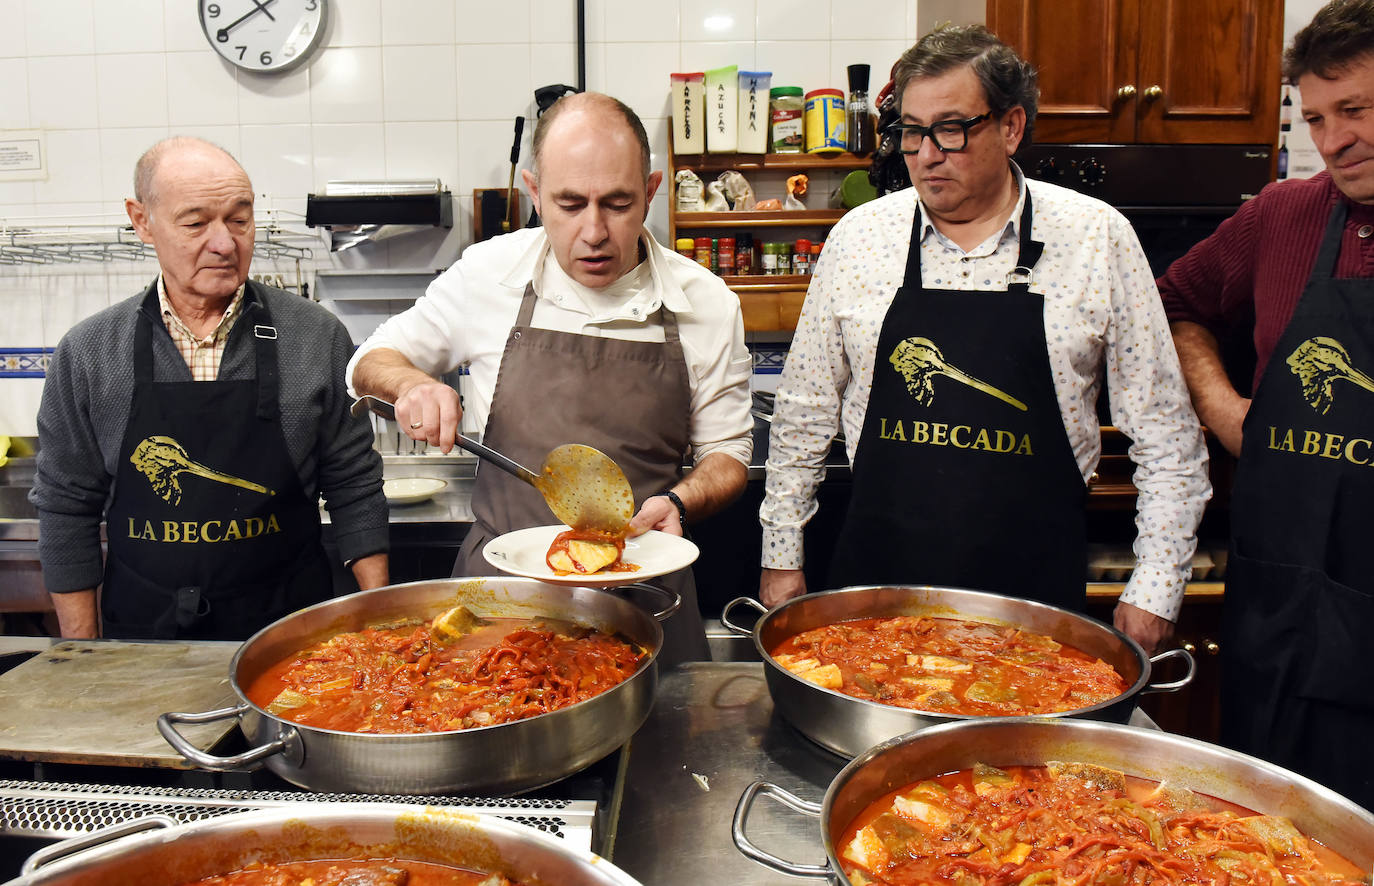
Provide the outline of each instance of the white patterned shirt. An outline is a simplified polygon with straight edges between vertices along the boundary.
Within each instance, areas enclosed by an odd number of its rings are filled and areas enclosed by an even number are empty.
[[[1102,454],[1096,403],[1105,372],[1113,424],[1130,438],[1137,499],[1135,555],[1138,562],[1120,600],[1172,620],[1177,618],[1196,545],[1196,529],[1210,495],[1205,443],[1182,376],[1170,332],[1150,268],[1132,228],[1121,214],[1103,202],[1061,187],[1025,179],[1013,163],[1021,194],[1004,228],[967,253],[934,228],[922,207],[922,271],[926,287],[963,291],[1002,290],[1018,255],[1019,225],[1027,185],[1033,195],[1032,237],[1046,245],[1029,288],[1045,298],[1044,317],[1053,382],[1070,445],[1086,483]],[[831,231],[814,272],[778,388],[767,466],[765,498],[761,510],[764,568],[794,569],[803,566],[802,529],[814,513],[824,457],[837,430],[843,432],[852,464],[871,389],[878,335],[892,300],[903,279],[917,192],[911,187],[851,210]]]

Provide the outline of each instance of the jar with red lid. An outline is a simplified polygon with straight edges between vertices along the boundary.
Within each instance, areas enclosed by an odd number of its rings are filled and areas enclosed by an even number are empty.
[[[709,269],[711,267],[712,249],[712,239],[708,237],[697,237],[695,240],[695,259],[697,263]]]
[[[718,275],[723,276],[734,275],[736,266],[736,242],[734,238],[728,237],[719,238],[717,250],[718,258]]]

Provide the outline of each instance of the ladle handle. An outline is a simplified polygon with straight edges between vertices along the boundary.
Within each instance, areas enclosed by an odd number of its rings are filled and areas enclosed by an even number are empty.
[[[455,445],[474,454],[521,480],[537,488],[537,475],[513,460],[494,450],[460,433],[455,433]],[[360,415],[369,408],[385,418],[394,421],[396,417],[394,404],[374,396],[365,394],[357,398],[350,407],[350,413],[355,416]]]

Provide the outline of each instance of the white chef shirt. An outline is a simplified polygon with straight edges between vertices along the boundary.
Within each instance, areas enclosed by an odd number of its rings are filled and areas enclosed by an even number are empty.
[[[961,291],[1002,290],[1018,255],[1020,218],[1028,186],[1033,196],[1032,237],[1045,245],[1029,288],[1045,298],[1044,319],[1054,386],[1070,444],[1085,481],[1096,468],[1102,448],[1096,406],[1104,362],[1113,423],[1133,441],[1128,453],[1137,466],[1136,567],[1120,599],[1165,618],[1176,619],[1196,546],[1196,529],[1210,494],[1205,443],[1187,391],[1153,276],[1134,232],[1124,217],[1105,203],[1059,186],[1026,180],[1012,164],[1022,194],[1005,227],[967,253],[934,228],[921,206],[922,274],[926,287]],[[853,209],[831,230],[810,285],[777,392],[761,517],[764,568],[799,568],[803,565],[802,531],[816,508],[815,496],[832,436],[842,428],[851,464],[860,435],[872,382],[878,335],[892,300],[903,280],[911,227],[918,203],[917,190],[912,187]]]
[[[690,438],[694,463],[717,451],[748,465],[753,450],[749,384],[752,364],[745,344],[739,298],[717,277],[695,262],[661,247],[645,229],[640,241],[647,259],[618,281],[598,291],[571,280],[554,259],[543,227],[496,237],[467,248],[458,262],[433,281],[413,307],[385,321],[359,348],[346,369],[350,393],[355,395],[352,376],[359,359],[375,347],[399,351],[421,370],[436,377],[467,364],[472,384],[465,388],[464,410],[485,429],[507,336],[516,319],[526,284],[532,282],[537,298],[531,324],[537,328],[627,340],[664,341],[658,310],[663,306],[676,315],[691,388]]]

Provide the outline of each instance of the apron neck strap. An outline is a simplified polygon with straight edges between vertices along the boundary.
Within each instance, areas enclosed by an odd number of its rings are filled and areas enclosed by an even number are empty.
[[[518,312],[515,326],[520,327],[527,327],[531,325],[536,296],[531,283],[527,284]],[[678,324],[674,313],[664,306],[660,310],[665,342],[677,342],[679,338]]]
[[[1311,275],[1311,280],[1325,280],[1334,277],[1341,248],[1345,224],[1348,213],[1348,206],[1344,199],[1338,199],[1329,216],[1327,225]]]
[[[1031,239],[1032,207],[1032,195],[1027,187],[1019,224],[1018,253],[1016,265],[1008,275],[1008,290],[1013,291],[1028,291],[1033,269],[1043,254],[1044,246],[1043,242]],[[921,289],[921,244],[923,229],[921,222],[921,210],[918,202],[913,221],[903,287]]]

